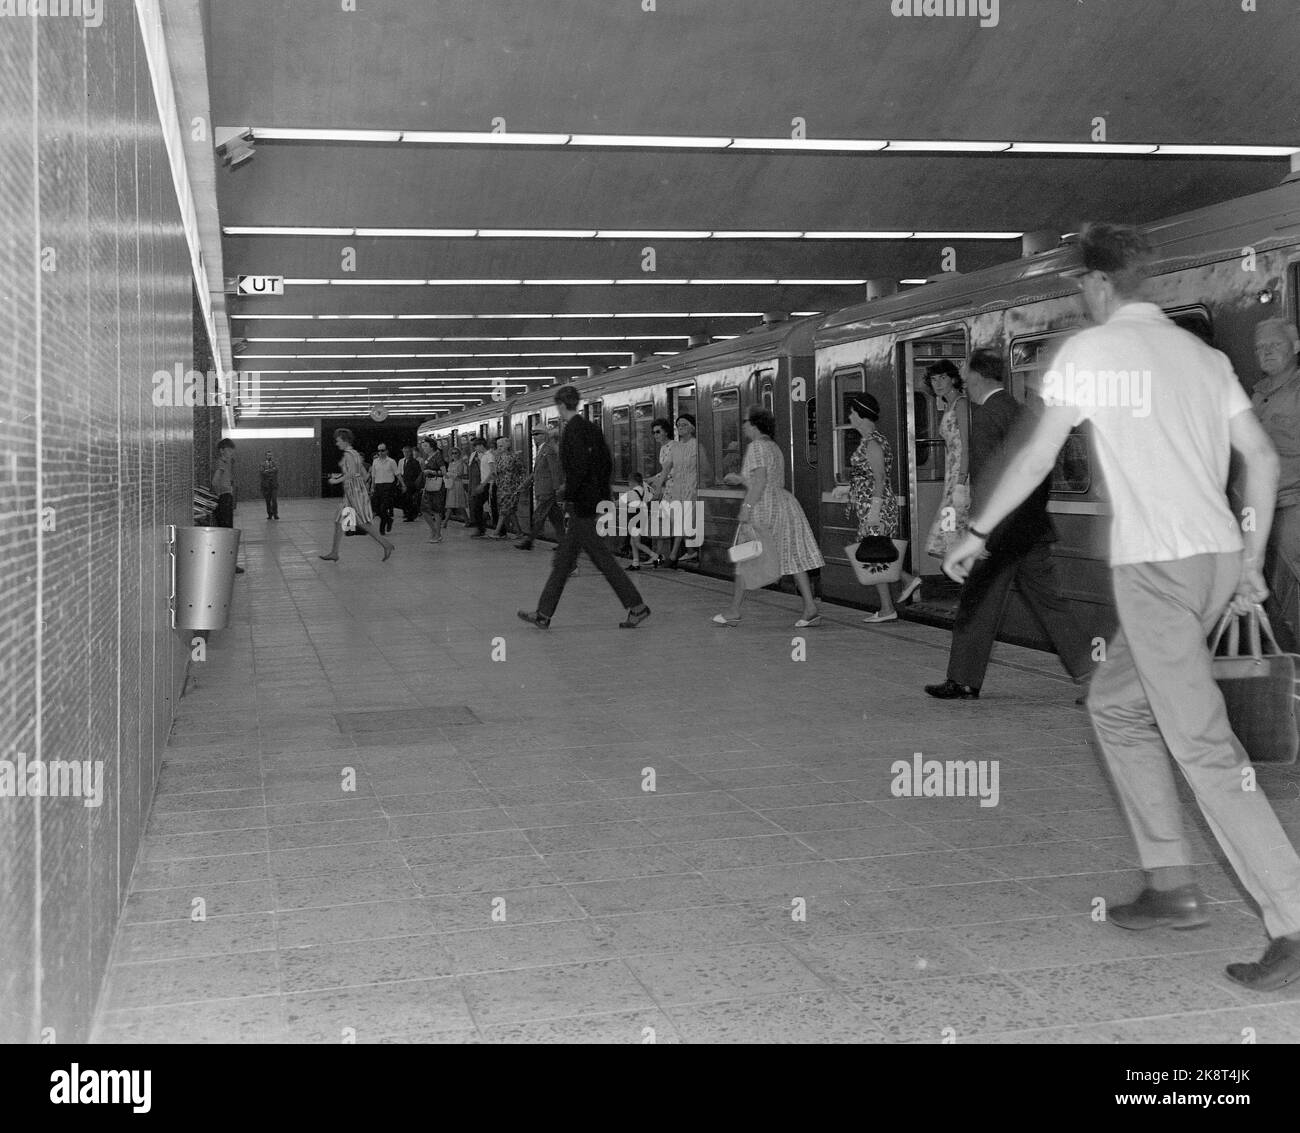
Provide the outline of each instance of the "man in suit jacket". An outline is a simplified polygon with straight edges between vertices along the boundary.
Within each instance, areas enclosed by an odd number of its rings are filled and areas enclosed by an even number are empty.
[[[1048,476],[1029,498],[988,534],[987,557],[980,559],[963,586],[955,622],[946,681],[924,688],[929,695],[941,699],[977,699],[979,694],[1012,583],[1051,640],[1067,671],[1079,685],[1086,683],[1092,671],[1091,640],[1077,623],[1059,588],[1050,547],[1056,536],[1047,511],[1051,480]],[[1000,470],[1000,451],[1027,411],[1005,388],[1001,355],[995,350],[976,350],[966,364],[963,376],[972,401],[969,464],[976,499]]]
[[[612,463],[608,447],[598,426],[586,420],[578,413],[579,390],[567,384],[556,390],[554,398],[562,423],[560,458],[563,480],[561,493],[573,513],[554,554],[551,571],[535,611],[517,611],[520,618],[540,628],[547,629],[580,551],[584,550],[614,589],[627,612],[621,628],[634,628],[651,614],[637,589],[617,563],[597,527],[597,508],[601,502],[609,499]]]

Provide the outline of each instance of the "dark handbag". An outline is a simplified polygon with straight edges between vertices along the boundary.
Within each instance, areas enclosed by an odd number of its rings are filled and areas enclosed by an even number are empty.
[[[1247,653],[1240,653],[1239,618],[1230,611],[1224,614],[1211,641],[1213,676],[1224,698],[1230,725],[1253,763],[1294,764],[1300,744],[1296,718],[1297,701],[1300,691],[1296,683],[1296,656],[1282,653],[1275,640],[1268,618],[1261,606],[1255,605],[1247,616]],[[1217,654],[1227,630],[1227,651],[1222,657]],[[1272,650],[1266,654],[1263,648],[1265,642]]]
[[[886,536],[866,536],[859,541],[854,556],[857,562],[864,563],[878,563],[885,564],[895,562],[899,557],[899,551],[893,540]]]

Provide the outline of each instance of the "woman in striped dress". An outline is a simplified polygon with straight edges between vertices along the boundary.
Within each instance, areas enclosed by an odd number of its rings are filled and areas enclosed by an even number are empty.
[[[395,545],[379,534],[370,503],[365,466],[360,454],[353,449],[353,435],[348,429],[337,429],[334,433],[335,444],[341,451],[340,472],[331,475],[329,479],[332,484],[343,484],[345,499],[336,518],[331,552],[318,557],[328,561],[338,561],[340,546],[344,531],[344,513],[350,508],[355,515],[356,527],[363,530],[384,547],[383,561],[388,561]]]
[[[763,542],[771,539],[779,556],[781,575],[793,575],[803,603],[803,615],[795,624],[796,628],[819,626],[821,617],[811,592],[808,571],[822,567],[824,559],[801,507],[793,495],[784,488],[785,476],[782,453],[774,441],[775,419],[772,412],[761,406],[752,406],[748,412],[743,431],[748,442],[741,473],[726,475],[725,482],[733,486],[744,486],[747,490],[740,512],[740,522],[753,524]],[[713,617],[714,624],[732,626],[739,624],[746,586],[738,571],[729,612]]]

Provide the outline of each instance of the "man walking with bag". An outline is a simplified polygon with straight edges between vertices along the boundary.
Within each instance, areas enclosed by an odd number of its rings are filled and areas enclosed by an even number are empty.
[[[543,629],[548,627],[580,551],[585,551],[613,588],[628,613],[620,628],[634,628],[651,615],[634,585],[617,563],[603,538],[597,531],[597,504],[609,498],[612,473],[612,460],[601,430],[578,413],[579,390],[570,384],[556,390],[554,397],[562,422],[560,456],[563,478],[562,493],[573,513],[554,554],[551,571],[535,612],[519,610],[518,617]]]
[[[1248,757],[1230,726],[1205,639],[1228,607],[1242,614],[1268,595],[1261,569],[1273,516],[1279,461],[1226,357],[1175,325],[1158,306],[1141,297],[1151,247],[1135,228],[1093,224],[1080,237],[1084,268],[1077,272],[1085,308],[1096,325],[1069,338],[1044,376],[1044,411],[1027,443],[1011,459],[997,486],[972,511],[969,532],[947,555],[943,569],[956,580],[967,577],[994,526],[1026,499],[1049,472],[1072,427],[1088,418],[1113,507],[1110,554],[1118,627],[1092,682],[1087,708],[1131,830],[1146,881],[1136,900],[1108,908],[1108,919],[1122,929],[1194,928],[1207,923],[1203,896],[1194,881],[1170,756],[1176,762],[1233,868],[1259,906],[1271,941],[1259,962],[1228,964],[1227,977],[1251,990],[1270,991],[1300,980],[1300,862],[1267,799],[1247,775]],[[1226,496],[1230,454],[1235,451],[1244,466],[1242,522],[1232,514]]]

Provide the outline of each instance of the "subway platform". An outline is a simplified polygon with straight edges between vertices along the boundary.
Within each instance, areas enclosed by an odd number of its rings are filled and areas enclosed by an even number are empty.
[[[654,615],[636,631],[619,630],[620,605],[588,562],[570,583],[549,632],[521,624],[514,611],[535,606],[550,560],[547,544],[528,554],[451,526],[442,545],[428,545],[424,524],[396,524],[391,562],[365,537],[344,540],[341,563],[324,562],[335,502],[288,500],[269,524],[255,500],[239,510],[245,546],[235,617],[189,672],[94,1025],[97,1042],[383,1042],[1292,1043],[1300,1041],[1300,991],[1253,995],[1223,977],[1224,963],[1259,957],[1266,935],[1190,800],[1186,815],[1213,921],[1198,931],[1127,933],[1096,919],[1097,902],[1126,900],[1140,884],[1131,844],[1095,754],[1086,716],[1053,656],[999,644],[980,702],[936,703],[921,688],[945,674],[948,632],[913,622],[864,627],[857,611],[825,605],[823,626],[797,631],[798,599],[767,591],[750,597],[741,627],[713,627],[728,588],[722,581],[660,570],[633,575]],[[996,806],[975,797],[899,797],[896,763],[920,752],[925,760],[974,760],[998,772]],[[1292,839],[1300,839],[1300,775],[1293,767],[1259,775]]]

